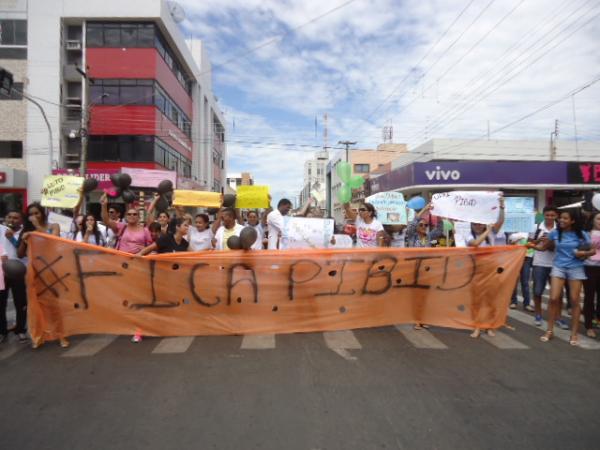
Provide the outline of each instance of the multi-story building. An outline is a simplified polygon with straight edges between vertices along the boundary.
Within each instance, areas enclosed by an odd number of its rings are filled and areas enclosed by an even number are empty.
[[[54,152],[48,156],[48,132],[39,112],[31,104],[27,110],[28,124],[25,157],[29,173],[28,186],[32,197],[38,196],[43,178],[55,167],[77,169],[84,163],[90,171],[111,173],[125,167],[174,171],[183,179],[192,180],[207,190],[222,191],[225,183],[226,164],[225,123],[212,90],[210,63],[201,42],[197,40],[186,41],[177,24],[181,17],[181,8],[163,0],[29,0],[28,21],[28,39],[27,92],[34,98],[42,99],[51,124]]]
[[[228,174],[226,181],[227,187],[231,189],[231,192],[235,192],[239,186],[247,186],[254,185],[254,180],[251,173],[247,172],[240,173],[236,173]]]
[[[27,0],[16,0],[9,2],[0,2],[0,67],[12,73],[14,82],[12,92],[7,95],[0,94],[0,218],[4,216],[9,209],[21,209],[27,202],[27,175],[24,154],[24,143],[26,139],[26,101],[21,94],[27,74]]]
[[[338,199],[338,192],[342,183],[337,174],[337,167],[340,162],[345,161],[347,157],[352,169],[352,175],[361,175],[367,180],[374,175],[380,175],[383,170],[390,167],[390,163],[394,160],[407,152],[407,148],[406,144],[381,144],[375,149],[364,149],[350,150],[348,153],[342,152],[336,155],[330,162],[327,169],[327,184],[330,195],[327,208],[330,215],[338,222],[343,222],[344,218],[343,206]],[[351,202],[354,204],[359,202],[369,195],[367,183],[361,188],[354,190]]]
[[[328,151],[324,150],[315,153],[315,158],[305,161],[304,167],[303,188],[299,196],[299,204],[302,205],[308,200],[310,196],[316,196],[319,201],[317,206],[322,209],[325,209],[326,199],[326,173],[329,156]]]

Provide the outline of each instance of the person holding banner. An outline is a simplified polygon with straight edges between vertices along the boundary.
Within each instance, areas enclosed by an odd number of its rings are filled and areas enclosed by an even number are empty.
[[[584,314],[586,333],[588,337],[597,338],[596,333],[593,329],[594,322],[600,318],[600,252],[598,252],[586,260],[584,268],[587,279],[584,282]],[[592,244],[596,249],[600,249],[600,212],[595,212],[591,218],[591,222],[590,235]]]
[[[236,211],[232,208],[226,208],[222,209],[219,213],[221,225],[217,230],[213,241],[215,250],[230,250],[227,243],[228,239],[232,236],[239,236],[244,227],[236,221]]]
[[[548,325],[547,331],[539,338],[543,342],[547,342],[553,338],[554,319],[561,314],[562,293],[565,283],[570,284],[570,290],[572,309],[572,319],[570,344],[574,346],[578,344],[577,330],[579,325],[580,307],[580,298],[583,281],[587,278],[584,269],[584,260],[596,254],[596,249],[592,246],[590,235],[582,230],[581,221],[576,211],[563,210],[559,215],[558,227],[549,234],[548,239],[538,245],[537,249],[542,250],[553,249],[557,252],[553,262],[551,274],[551,286]]]
[[[152,241],[149,230],[140,223],[139,213],[134,207],[129,207],[126,211],[126,222],[116,222],[109,217],[107,205],[108,203],[106,193],[101,198],[101,211],[103,222],[116,234],[117,238],[116,249],[131,254],[137,254],[143,249],[152,243]]]
[[[430,212],[433,204],[429,203],[417,213],[412,221],[408,224],[406,232],[407,243],[407,247],[415,247],[419,248],[428,247],[432,247],[432,242],[442,237],[443,235],[443,222],[439,219],[437,226],[433,230],[429,230],[429,225],[426,219],[422,218],[424,214]]]
[[[202,213],[196,215],[194,221],[195,226],[189,227],[189,231],[187,237],[189,244],[189,250],[194,252],[208,250],[212,249],[212,239],[214,238],[214,234],[210,226],[210,221],[207,214]]]
[[[144,256],[154,252],[160,254],[178,252],[184,252],[188,250],[189,242],[184,238],[188,235],[189,225],[186,219],[180,217],[180,218],[175,219],[175,231],[173,234],[169,233],[161,233],[157,240],[146,247],[139,252],[137,256]]]
[[[255,242],[251,248],[254,250],[262,250],[264,247],[264,229],[262,225],[259,220],[258,212],[254,210],[249,210],[246,215],[246,225],[255,229],[257,233],[257,238]]]
[[[380,221],[376,219],[377,215],[375,208],[369,203],[364,203],[359,207],[357,212],[351,208],[349,203],[344,203],[343,205],[347,218],[355,222],[357,240],[355,245],[360,248],[370,248],[384,245],[384,228]]]

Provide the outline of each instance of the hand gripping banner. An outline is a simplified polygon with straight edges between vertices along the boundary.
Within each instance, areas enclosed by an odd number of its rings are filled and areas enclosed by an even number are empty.
[[[505,323],[510,298],[521,268],[526,248],[517,246],[479,248],[294,250],[286,251],[215,251],[136,257],[117,251],[71,241],[44,234],[34,233],[30,236],[28,278],[30,332],[34,340],[47,340],[79,334],[131,334],[137,331],[149,336],[178,336],[309,332],[381,326],[417,322],[452,328],[497,328]]]

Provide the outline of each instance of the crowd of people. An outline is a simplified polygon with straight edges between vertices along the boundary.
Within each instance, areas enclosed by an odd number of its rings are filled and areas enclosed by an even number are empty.
[[[443,229],[444,219],[436,217],[431,203],[416,212],[407,225],[383,225],[377,218],[377,211],[371,203],[364,203],[353,209],[349,203],[344,204],[346,223],[334,227],[338,233],[351,235],[357,248],[390,247],[444,247],[464,245],[475,247],[495,246],[508,242],[524,245],[528,248],[517,285],[521,287],[524,309],[534,313],[534,325],[542,326],[542,296],[550,282],[550,296],[547,319],[548,327],[540,339],[545,343],[553,338],[555,325],[565,329],[570,327],[561,318],[563,291],[567,292],[568,311],[572,318],[570,343],[577,346],[581,294],[584,290],[584,324],[587,336],[596,338],[595,328],[600,322],[600,255],[595,250],[600,247],[600,212],[588,215],[585,225],[579,212],[547,206],[543,209],[544,220],[529,234],[518,233],[508,237],[499,235],[505,219],[503,198],[500,197],[498,219],[494,224],[471,223],[468,235],[459,238],[455,229]],[[257,238],[251,247],[252,251],[284,249],[286,240],[286,218],[291,216],[308,217],[323,217],[321,211],[309,201],[295,211],[290,200],[281,199],[275,208],[242,211],[231,207],[190,215],[183,208],[175,207],[172,215],[167,211],[157,211],[158,195],[146,209],[132,205],[110,204],[105,194],[101,199],[101,223],[92,213],[80,214],[81,202],[74,208],[72,226],[66,238],[95,246],[113,248],[132,255],[143,255],[192,251],[229,250],[230,237],[239,236],[246,227],[254,228]],[[34,231],[60,236],[60,226],[48,222],[46,211],[38,202],[27,206],[25,214],[20,211],[9,211],[0,227],[0,255],[3,261],[16,260],[27,266],[27,244],[30,233]],[[0,344],[6,340],[9,331],[6,318],[8,292],[12,293],[16,311],[16,323],[12,329],[20,342],[28,342],[26,325],[27,297],[24,277],[0,276]],[[470,335],[477,339],[483,330],[491,337],[495,331],[476,328]],[[515,309],[519,303],[516,286],[510,307]],[[531,304],[530,278],[533,279],[533,308]],[[427,328],[427,324],[415,323],[415,330]],[[70,343],[63,337],[59,344],[66,348]],[[137,332],[132,340],[139,343],[141,335]],[[335,246],[335,237],[330,243]]]

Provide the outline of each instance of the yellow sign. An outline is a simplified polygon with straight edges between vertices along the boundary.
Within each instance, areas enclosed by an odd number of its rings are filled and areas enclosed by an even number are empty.
[[[213,208],[217,208],[221,207],[222,201],[222,195],[216,192],[185,190],[174,190],[173,205],[180,206],[202,207]]]
[[[269,192],[268,186],[238,186],[236,194],[236,208],[244,208],[248,209],[259,208],[268,208],[270,203],[268,198]]]
[[[80,196],[79,191],[83,184],[84,178],[74,176],[55,175],[47,176],[44,180],[42,190],[42,206],[46,207],[61,208],[74,208],[78,203]]]

